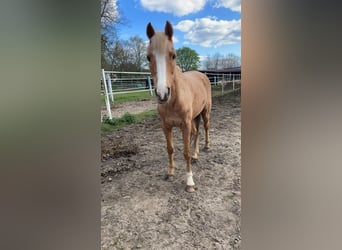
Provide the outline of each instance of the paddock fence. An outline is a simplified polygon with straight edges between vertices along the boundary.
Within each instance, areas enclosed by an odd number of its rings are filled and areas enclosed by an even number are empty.
[[[108,118],[112,119],[112,106],[115,102],[116,96],[121,95],[129,95],[135,93],[146,92],[149,96],[153,96],[154,92],[153,79],[150,72],[132,72],[110,71],[106,71],[102,68],[101,85],[101,96],[104,96],[105,104]],[[241,87],[241,74],[223,73],[206,73],[211,83],[212,87],[212,93],[224,93],[224,92],[237,89]]]
[[[212,93],[223,93],[227,91],[238,89],[241,87],[241,74],[231,73],[205,73],[209,79],[211,83],[212,87]]]
[[[150,72],[132,72],[110,71],[106,71],[102,68],[101,89],[101,95],[104,95],[107,111],[108,116],[111,120],[112,118],[110,101],[113,104],[115,101],[115,95],[120,95],[134,93],[144,92],[148,92],[150,96],[154,96],[153,87],[153,81]]]

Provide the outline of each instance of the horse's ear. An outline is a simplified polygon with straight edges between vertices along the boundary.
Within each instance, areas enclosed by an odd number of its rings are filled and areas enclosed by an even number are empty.
[[[165,29],[165,33],[168,37],[170,41],[172,41],[173,31],[172,25],[171,25],[169,21],[166,21]]]
[[[154,29],[151,23],[149,22],[147,26],[146,33],[148,38],[151,39],[155,33]]]

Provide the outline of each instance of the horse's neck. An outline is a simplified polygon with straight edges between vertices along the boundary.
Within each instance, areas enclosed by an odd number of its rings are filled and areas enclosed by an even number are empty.
[[[179,69],[175,68],[174,79],[174,83],[171,88],[171,90],[174,94],[173,97],[176,98],[180,98],[181,96],[181,84],[182,74],[183,74]],[[172,98],[172,93],[171,96]]]

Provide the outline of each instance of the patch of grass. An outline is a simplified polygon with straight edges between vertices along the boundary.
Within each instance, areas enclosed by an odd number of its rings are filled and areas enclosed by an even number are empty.
[[[114,130],[130,124],[137,123],[141,121],[145,120],[153,116],[157,115],[157,111],[158,110],[155,109],[147,111],[138,114],[134,114],[126,113],[122,116],[123,117],[110,119],[106,116],[103,117],[103,121],[101,125],[101,129],[102,133],[106,134]]]
[[[235,92],[240,90],[241,89],[237,88],[234,90],[229,90],[222,92],[212,92],[212,97],[221,96],[226,94],[229,93]]]
[[[126,102],[131,101],[137,101],[147,99],[154,98],[154,96],[151,96],[149,91],[145,91],[143,92],[138,92],[122,94],[114,94],[114,104]],[[101,95],[101,105],[105,106],[105,96],[103,95]]]

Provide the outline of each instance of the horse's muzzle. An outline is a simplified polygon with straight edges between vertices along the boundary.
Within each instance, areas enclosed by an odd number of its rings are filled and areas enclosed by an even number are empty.
[[[156,88],[155,91],[155,93],[158,99],[158,103],[161,104],[162,104],[168,101],[170,94],[170,89],[171,88],[167,87],[167,93],[166,93],[163,95],[158,92]]]

